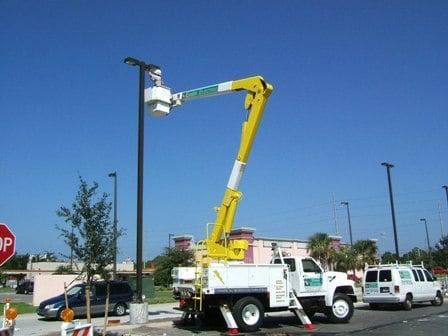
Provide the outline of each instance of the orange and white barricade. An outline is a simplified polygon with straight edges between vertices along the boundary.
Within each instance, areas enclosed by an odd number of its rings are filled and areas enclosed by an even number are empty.
[[[14,335],[15,325],[15,320],[17,316],[17,312],[15,308],[10,305],[11,304],[11,300],[10,298],[6,298],[3,313],[3,319],[2,324],[0,330],[0,336],[12,336]]]
[[[73,322],[63,322],[61,328],[61,336],[93,336],[93,328],[92,324],[84,324],[84,325],[72,323]]]

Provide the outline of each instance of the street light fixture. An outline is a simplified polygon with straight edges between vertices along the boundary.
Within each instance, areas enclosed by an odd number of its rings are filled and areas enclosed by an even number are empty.
[[[108,174],[109,177],[113,177],[114,179],[114,210],[113,231],[113,277],[112,275],[113,280],[116,280],[117,272],[117,227],[118,223],[117,214],[117,172],[115,171],[113,172]]]
[[[349,203],[350,202],[344,201],[340,203],[342,204],[340,205],[345,205],[347,210],[347,214],[349,227],[350,240],[350,244],[352,248],[353,246],[353,241],[352,232],[351,219]]]
[[[161,71],[158,66],[151,64],[147,64],[140,60],[130,57],[124,58],[124,63],[133,66],[139,66],[139,102],[138,125],[138,169],[137,192],[137,229],[136,236],[137,234],[136,253],[136,301],[139,303],[143,303],[142,277],[142,266],[143,260],[142,256],[143,234],[143,174],[144,152],[144,101],[145,71]]]
[[[391,212],[393,227],[394,238],[395,248],[395,253],[398,260],[399,256],[398,239],[397,234],[396,223],[395,214],[394,203],[392,187],[390,169],[394,167],[394,165],[390,163],[386,162],[381,163],[381,165],[386,167],[387,171],[388,182],[389,194],[390,200]]]

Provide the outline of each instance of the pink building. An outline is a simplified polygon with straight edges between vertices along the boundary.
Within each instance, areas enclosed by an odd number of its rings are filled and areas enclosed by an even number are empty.
[[[231,231],[229,239],[246,239],[249,243],[249,247],[246,253],[244,262],[249,263],[269,263],[272,255],[272,243],[276,243],[282,250],[292,256],[308,256],[307,247],[308,240],[271,237],[260,237],[254,236],[255,229],[250,227],[240,227]],[[181,249],[194,248],[194,241],[192,235],[181,235],[173,237],[176,248]],[[332,240],[332,246],[338,250],[341,245],[341,236],[329,236]]]

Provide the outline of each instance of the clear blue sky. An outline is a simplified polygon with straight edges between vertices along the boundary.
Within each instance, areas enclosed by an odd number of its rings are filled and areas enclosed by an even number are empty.
[[[112,180],[106,175],[116,169],[119,175],[119,225],[128,232],[119,242],[120,258],[135,257],[137,143],[137,70],[122,63],[125,56],[133,56],[161,66],[167,85],[177,91],[259,74],[275,85],[240,188],[244,193],[235,225],[255,227],[257,236],[307,238],[316,231],[334,233],[330,195],[335,194],[337,202],[350,200],[354,239],[377,238],[384,232],[386,249],[393,250],[392,228],[385,170],[379,163],[389,161],[396,165],[392,172],[401,253],[415,246],[425,247],[424,229],[418,218],[428,218],[431,242],[438,240],[441,231],[437,206],[440,201],[445,232],[448,232],[447,202],[441,186],[448,183],[448,3],[444,1],[192,1],[8,1],[0,1],[0,221],[8,224],[16,233],[18,253],[34,253],[47,250],[68,253],[54,226],[63,223],[55,214],[57,207],[71,204],[77,189],[77,174],[99,183],[102,191],[112,193]],[[238,147],[241,122],[244,118],[243,93],[213,99],[191,102],[165,118],[145,117],[144,258],[153,258],[167,244],[168,233],[204,235],[206,223],[214,220],[213,206],[219,205]],[[345,210],[338,207],[337,212],[344,240],[349,240]]]

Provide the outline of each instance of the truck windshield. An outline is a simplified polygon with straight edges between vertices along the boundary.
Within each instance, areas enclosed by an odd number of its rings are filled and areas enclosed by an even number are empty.
[[[311,259],[303,259],[302,261],[303,271],[309,273],[320,273],[322,272],[320,267]]]

